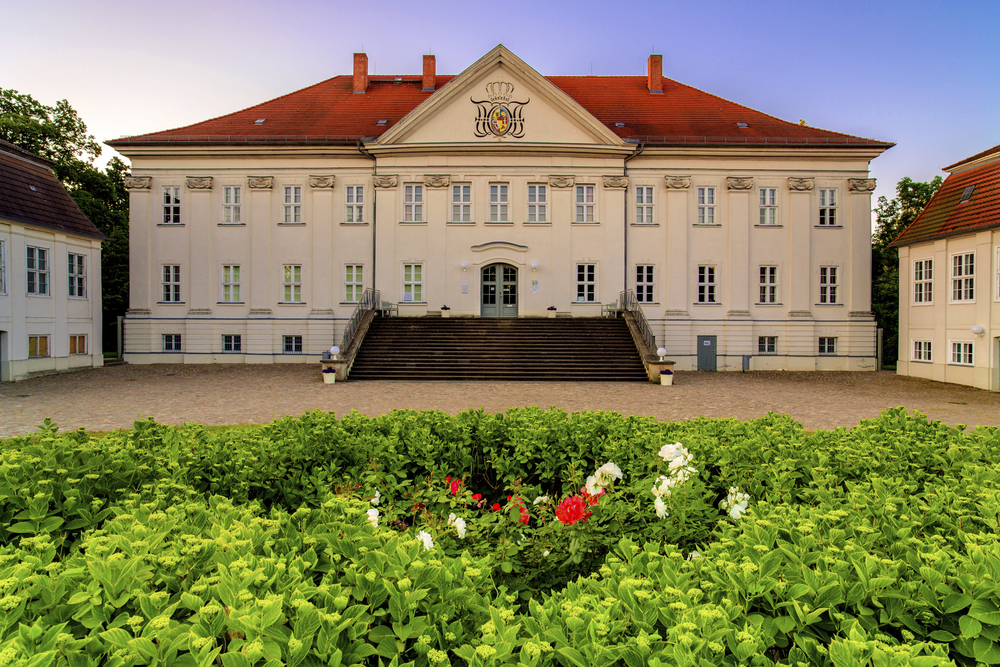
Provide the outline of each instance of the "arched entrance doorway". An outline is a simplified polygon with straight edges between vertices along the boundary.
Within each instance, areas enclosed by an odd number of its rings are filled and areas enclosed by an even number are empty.
[[[518,272],[516,267],[501,262],[481,267],[481,317],[518,317]]]

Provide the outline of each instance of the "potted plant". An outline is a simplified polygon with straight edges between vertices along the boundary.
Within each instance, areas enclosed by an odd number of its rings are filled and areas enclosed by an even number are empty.
[[[547,308],[548,313],[548,317],[551,318],[555,318],[557,313],[557,310],[555,306],[551,306]]]
[[[669,369],[664,369],[660,371],[660,385],[672,385],[673,379],[673,371]]]
[[[444,319],[449,317],[450,309],[447,305],[443,305],[441,308],[441,315]]]
[[[322,369],[323,380],[325,384],[334,384],[336,379],[336,368],[330,366]]]

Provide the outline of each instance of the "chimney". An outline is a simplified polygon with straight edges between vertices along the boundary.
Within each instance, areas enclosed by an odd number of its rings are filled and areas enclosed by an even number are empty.
[[[663,94],[662,79],[662,55],[656,54],[651,54],[648,59],[648,71],[647,75],[648,81],[648,89],[651,94]]]
[[[434,91],[436,84],[436,57],[433,55],[423,55],[423,76],[422,91]]]
[[[353,84],[353,94],[359,94],[364,93],[368,86],[368,59],[366,53],[354,53]]]

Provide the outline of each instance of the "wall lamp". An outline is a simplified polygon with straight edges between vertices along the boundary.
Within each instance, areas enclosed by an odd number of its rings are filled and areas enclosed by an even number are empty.
[[[667,352],[665,348],[661,347],[659,348],[658,348],[656,353],[659,357],[659,362],[660,360],[662,362],[666,360],[664,358]]]
[[[538,267],[539,266],[537,262],[532,262],[531,264],[532,272],[537,271]]]
[[[462,262],[461,265],[463,272],[467,271],[468,265],[468,263],[466,262]]]
[[[971,327],[971,332],[976,335],[979,336],[983,335],[985,330],[982,326],[977,324]]]

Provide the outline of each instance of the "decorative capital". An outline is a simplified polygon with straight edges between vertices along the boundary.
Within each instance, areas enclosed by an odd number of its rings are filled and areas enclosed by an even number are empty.
[[[430,188],[444,188],[450,186],[450,175],[445,174],[441,175],[425,175],[424,182],[425,187]]]
[[[689,189],[691,182],[691,178],[688,176],[665,176],[665,185],[667,189]]]
[[[270,190],[273,186],[273,176],[248,176],[247,179],[248,187],[251,189]]]
[[[753,179],[746,177],[727,177],[728,189],[731,191],[743,191],[752,189],[753,185]]]
[[[126,189],[131,190],[149,190],[151,187],[151,177],[144,177],[126,176],[124,180]]]
[[[377,175],[373,177],[373,183],[375,188],[381,188],[385,189],[390,188],[395,188],[397,185],[398,177],[395,175]]]
[[[198,190],[211,190],[213,183],[213,177],[187,177],[186,182],[187,189]]]
[[[551,188],[569,188],[575,185],[575,176],[567,176],[551,175],[548,182]]]
[[[611,189],[624,189],[628,187],[629,181],[628,177],[624,176],[604,176],[604,187]]]
[[[849,189],[851,193],[867,194],[873,192],[876,187],[876,179],[871,178],[869,179],[861,179],[851,178],[849,181]]]
[[[335,175],[310,175],[308,181],[311,188],[333,188],[335,185]]]
[[[815,178],[788,178],[788,186],[790,191],[813,191],[815,183]]]

